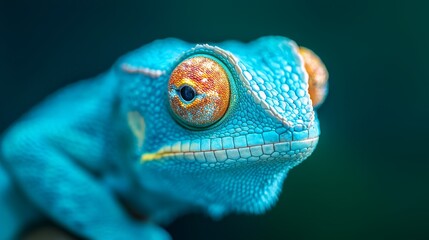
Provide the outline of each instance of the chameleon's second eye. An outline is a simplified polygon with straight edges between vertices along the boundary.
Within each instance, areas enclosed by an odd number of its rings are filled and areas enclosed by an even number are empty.
[[[170,77],[168,88],[170,106],[174,116],[181,122],[190,127],[198,128],[210,126],[220,120],[225,114],[229,106],[230,96],[230,84],[228,71],[224,65],[219,61],[209,56],[198,55],[184,60],[174,69]]]

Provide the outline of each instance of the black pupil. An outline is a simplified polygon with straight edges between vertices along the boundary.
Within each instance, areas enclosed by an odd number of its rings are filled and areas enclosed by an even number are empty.
[[[183,86],[180,90],[181,97],[186,101],[190,101],[194,99],[195,95],[195,91],[192,87],[188,86]]]

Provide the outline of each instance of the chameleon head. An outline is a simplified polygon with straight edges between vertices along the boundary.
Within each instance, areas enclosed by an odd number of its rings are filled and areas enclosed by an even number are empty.
[[[148,66],[156,66],[161,74],[155,78],[149,74],[132,80],[125,89],[129,125],[136,139],[137,151],[140,158],[139,177],[143,186],[154,191],[161,189],[171,197],[205,209],[214,217],[229,212],[263,213],[276,202],[288,170],[305,159],[313,152],[319,138],[319,126],[315,108],[322,103],[327,92],[327,71],[318,57],[308,49],[297,47],[293,41],[282,37],[265,37],[250,43],[226,42],[217,46],[203,45],[192,46],[179,40],[171,39],[155,42],[141,50],[138,55],[132,55],[127,59],[144,58],[145,54],[152,57],[141,69]],[[153,58],[155,50],[160,54]],[[132,68],[128,66],[125,70],[131,72]]]

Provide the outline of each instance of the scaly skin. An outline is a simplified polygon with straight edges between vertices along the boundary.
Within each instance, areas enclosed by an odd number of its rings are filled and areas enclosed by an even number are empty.
[[[0,239],[11,239],[30,223],[48,218],[79,236],[92,239],[169,239],[168,233],[153,223],[170,221],[179,215],[191,211],[203,211],[216,218],[231,212],[259,214],[266,211],[275,204],[288,171],[305,159],[313,152],[319,138],[319,123],[308,90],[313,71],[325,69],[322,63],[310,64],[304,60],[318,58],[309,51],[311,57],[301,56],[295,42],[283,37],[264,37],[247,44],[230,41],[211,46],[190,44],[176,39],[158,40],[123,57],[106,73],[94,79],[80,82],[66,88],[51,96],[8,130],[3,136],[1,148],[0,186],[0,199]],[[227,78],[218,92],[202,93],[197,91],[194,99],[187,102],[177,86],[168,85],[173,71],[181,62],[196,56],[206,58],[226,71],[221,75]],[[201,101],[205,104],[202,112],[191,112],[191,101]],[[138,221],[130,217],[124,206],[138,214],[147,216],[148,220]],[[319,84],[317,89],[323,89],[322,97],[318,96],[318,106],[326,93],[326,87]],[[219,121],[203,115],[214,112],[220,116]],[[197,88],[191,80],[179,78],[175,82],[186,82]],[[208,89],[221,83],[220,79],[214,79]],[[226,104],[226,111],[217,111],[219,104]],[[189,122],[181,120],[177,113],[189,118]],[[307,72],[309,66],[313,67],[309,79]],[[179,104],[175,111],[171,104]],[[231,98],[226,102],[224,95]]]

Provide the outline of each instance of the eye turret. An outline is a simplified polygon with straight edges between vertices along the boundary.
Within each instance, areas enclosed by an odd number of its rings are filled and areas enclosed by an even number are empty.
[[[220,120],[225,114],[229,106],[231,90],[230,89],[230,75],[226,66],[218,60],[210,56],[202,55],[198,55],[186,59],[179,64],[172,72],[168,85],[169,101],[172,112],[176,119],[184,125],[193,128],[202,128],[210,126]]]

